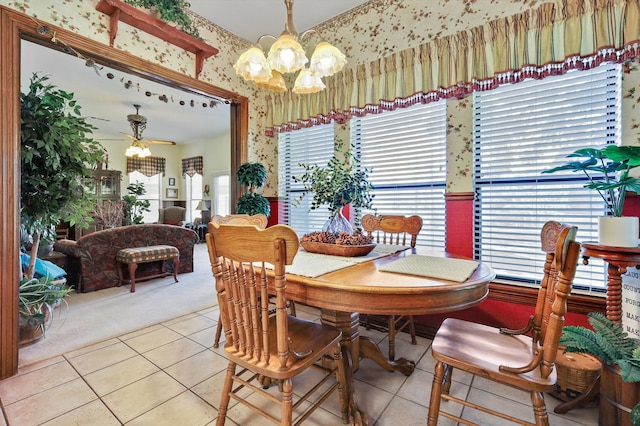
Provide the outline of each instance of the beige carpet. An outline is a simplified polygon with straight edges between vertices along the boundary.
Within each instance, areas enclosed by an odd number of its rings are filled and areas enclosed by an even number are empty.
[[[63,304],[54,311],[54,320],[45,337],[37,343],[20,349],[19,354],[19,365],[22,366],[59,355],[95,343],[193,312],[205,309],[217,305],[214,280],[212,275],[205,244],[196,244],[194,252],[194,272],[178,275],[179,282],[175,284],[173,276],[136,283],[136,293],[130,293],[128,285],[86,293],[73,293],[66,298],[68,308]]]

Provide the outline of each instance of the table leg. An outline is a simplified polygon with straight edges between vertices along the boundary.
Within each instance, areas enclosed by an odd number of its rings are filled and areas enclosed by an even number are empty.
[[[342,341],[350,350],[355,372],[359,367],[359,360],[363,358],[371,359],[383,368],[389,371],[398,371],[407,376],[411,374],[415,368],[415,362],[402,358],[395,361],[389,361],[383,354],[378,345],[367,337],[359,335],[359,313],[347,313],[338,311],[322,309],[321,314],[321,319],[323,323],[339,328],[343,334]]]
[[[606,317],[615,322],[621,323],[622,318],[622,280],[621,275],[625,273],[627,268],[609,262],[607,276],[608,274],[606,305]]]

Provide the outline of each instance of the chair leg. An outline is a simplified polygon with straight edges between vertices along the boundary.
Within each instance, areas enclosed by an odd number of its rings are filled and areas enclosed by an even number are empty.
[[[393,314],[388,317],[388,357],[390,361],[395,361],[395,334],[396,336],[395,319],[396,318]]]
[[[445,371],[445,366],[443,362],[439,361],[436,363],[431,392],[429,407],[427,423],[428,426],[437,426],[441,401],[441,395]]]
[[[295,302],[292,300],[291,300],[287,303],[289,303],[289,307],[290,315],[296,317],[296,313]]]
[[[222,324],[220,316],[219,315],[217,326],[215,337],[213,345],[214,348],[218,348],[219,346],[219,342],[221,337],[222,329]]]
[[[346,360],[342,357],[342,345],[338,344],[332,356],[337,368],[336,373],[336,378],[338,385],[338,390],[343,424],[349,424],[349,417],[348,400],[346,394],[346,381],[345,364]]]
[[[415,327],[414,322],[413,315],[408,315],[409,327],[410,331],[411,341],[412,345],[417,345],[417,343],[415,331]]]
[[[531,393],[531,398],[534,414],[536,426],[549,426],[549,421],[545,403],[543,394],[541,392],[533,391]]]
[[[230,362],[228,366],[222,391],[221,396],[221,400],[220,405],[218,411],[218,415],[216,423],[217,426],[222,426],[225,424],[227,411],[230,400],[230,394],[232,390],[233,380],[233,376],[235,375],[236,367],[236,363]]]
[[[292,402],[292,387],[293,387],[291,379],[287,378],[282,381],[282,393],[281,397],[282,404],[281,425],[291,426],[292,422],[292,409],[293,411]]]

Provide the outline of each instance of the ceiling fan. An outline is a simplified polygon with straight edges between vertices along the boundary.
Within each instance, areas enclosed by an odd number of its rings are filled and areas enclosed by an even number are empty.
[[[135,104],[133,105],[136,109],[136,113],[127,115],[127,119],[132,127],[133,135],[125,133],[122,133],[131,139],[132,139],[132,145],[126,150],[125,155],[128,157],[138,157],[142,158],[152,155],[146,143],[155,144],[176,145],[176,142],[160,140],[148,139],[143,141],[142,137],[142,133],[146,128],[147,118],[139,114],[140,105]]]

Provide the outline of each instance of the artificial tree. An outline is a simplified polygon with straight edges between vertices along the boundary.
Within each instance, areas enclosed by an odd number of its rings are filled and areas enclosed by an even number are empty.
[[[89,137],[95,128],[80,114],[81,108],[74,99],[74,94],[60,89],[48,82],[48,77],[34,73],[30,80],[28,90],[21,94],[21,196],[20,215],[22,224],[32,240],[31,261],[24,275],[33,279],[36,255],[41,239],[56,240],[55,227],[61,221],[69,222],[70,226],[88,227],[95,199],[92,192],[83,185],[83,179],[91,174],[97,163],[103,161],[106,152],[99,142]]]

